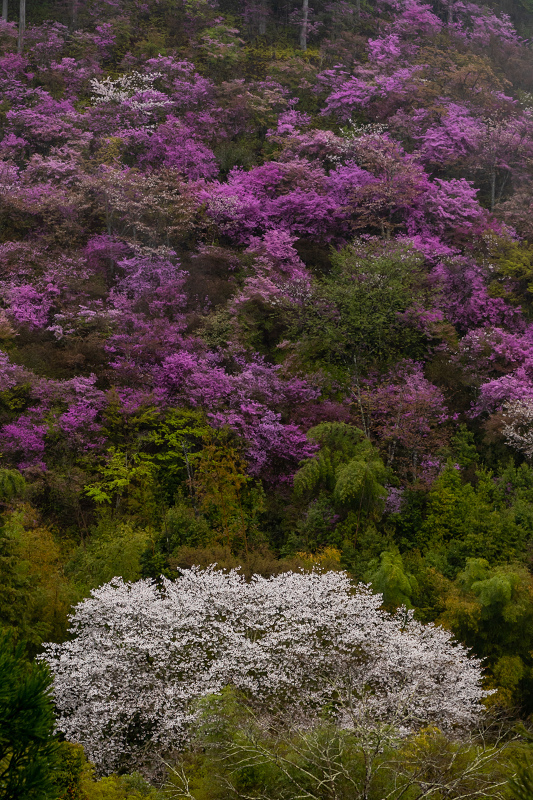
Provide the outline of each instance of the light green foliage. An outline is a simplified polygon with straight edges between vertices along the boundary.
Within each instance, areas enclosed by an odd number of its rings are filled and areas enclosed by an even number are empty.
[[[528,540],[533,536],[533,518],[524,501],[524,494],[522,490],[509,494],[506,490],[508,476],[504,475],[497,484],[490,471],[479,469],[476,474],[476,485],[463,481],[461,473],[451,462],[434,484],[428,496],[425,518],[418,531],[414,534],[415,542],[423,551],[432,553],[433,564],[449,577],[454,577],[459,570],[463,569],[468,558],[485,557],[492,562],[519,558],[523,553]],[[529,488],[525,496],[531,493]]]
[[[258,520],[264,508],[264,494],[261,484],[253,480],[247,473],[247,465],[226,432],[206,437],[203,448],[197,458],[194,479],[194,494],[198,502],[198,510],[205,516],[216,535],[216,541],[223,543],[234,552],[243,552],[248,555],[250,544],[257,538],[258,528]]]
[[[486,658],[491,677],[491,685],[499,690],[491,702],[502,705],[522,704],[529,709],[531,704],[530,695],[533,678],[533,582],[527,569],[519,564],[491,567],[486,559],[468,559],[464,569],[449,588],[445,601],[445,609],[439,619],[441,623],[450,628],[458,638],[472,648],[477,655]]]
[[[406,573],[402,557],[398,552],[384,551],[381,555],[379,568],[371,574],[370,580],[375,591],[382,593],[384,605],[390,607],[404,606],[408,608],[412,608],[412,599],[417,587],[416,580],[413,575]]]
[[[115,515],[135,516],[143,525],[153,524],[161,504],[171,502],[180,485],[186,484],[191,492],[194,464],[202,445],[202,441],[210,432],[202,413],[180,409],[170,409],[163,418],[156,409],[149,407],[129,417],[125,414],[118,401],[112,401],[106,411],[107,431],[111,440],[116,442],[108,451],[108,458],[99,468],[99,478],[86,487],[86,494],[94,500],[97,505],[110,507]]]
[[[22,629],[25,635],[29,629],[29,615],[28,611],[32,588],[30,579],[27,572],[25,563],[21,559],[18,543],[3,527],[0,531],[0,623],[2,630],[7,629],[17,633]]]
[[[165,795],[149,784],[140,774],[112,775],[98,779],[95,774],[94,765],[87,761],[82,746],[65,741],[57,745],[56,767],[52,776],[52,781],[56,794],[50,795],[49,800],[56,796],[58,800],[163,800]]]
[[[30,401],[30,385],[20,385],[0,392],[0,408],[1,408],[10,412],[21,412],[27,407]]]
[[[82,596],[87,595],[90,589],[95,588],[109,581],[117,575],[129,582],[141,578],[141,557],[154,540],[155,534],[152,528],[138,526],[131,522],[102,518],[88,541],[79,546],[66,566],[66,570],[70,578],[77,588],[77,593]]]
[[[172,492],[176,491],[177,481],[182,480],[191,481],[191,467],[194,463],[195,457],[200,451],[202,443],[209,434],[211,430],[206,423],[204,414],[200,411],[191,411],[184,409],[170,409],[163,420],[150,432],[149,442],[156,446],[156,451],[153,457],[153,462],[158,468],[158,481],[163,480],[167,489],[167,496],[172,496]]]
[[[126,511],[142,514],[147,505],[153,507],[153,494],[155,466],[139,454],[130,455],[126,452],[111,447],[108,452],[108,459],[101,469],[102,480],[88,486],[85,492],[98,504],[111,504],[117,513],[124,506]]]
[[[527,679],[529,670],[519,655],[507,655],[498,659],[492,668],[493,684],[497,689],[496,695],[491,698],[489,702],[496,702],[500,705],[511,707],[513,703],[520,695],[520,686],[523,680]]]
[[[533,765],[529,753],[523,753],[517,764],[516,774],[510,779],[509,783],[510,795],[513,800],[531,800],[533,797]]]
[[[12,501],[15,497],[21,497],[24,493],[26,487],[26,483],[22,475],[17,470],[5,469],[0,469],[0,502],[4,503]]]
[[[229,78],[233,71],[245,55],[244,47],[245,41],[238,36],[238,29],[222,23],[205,29],[199,47],[202,59],[207,65],[212,74],[218,77],[222,74],[227,74]]]
[[[85,778],[82,784],[87,800],[164,800],[165,795],[154,787],[150,786],[140,775],[136,774],[119,776],[115,774],[95,781],[89,773]]]
[[[25,658],[23,642],[13,646],[11,637],[0,633],[0,797],[4,800],[58,800],[60,791],[54,783],[54,772],[58,765],[57,744],[54,737],[55,722],[50,694],[51,678],[46,665],[38,663],[29,664]]]
[[[523,304],[525,300],[530,307],[533,299],[533,246],[526,242],[519,242],[508,239],[499,239],[491,255],[497,271],[495,278],[499,279],[495,286],[490,289],[498,287],[501,293],[509,294],[509,278],[513,279],[513,290],[508,298],[512,301]]]
[[[108,453],[108,459],[99,469],[101,479],[88,486],[86,492],[99,504],[112,505],[116,512],[134,514],[148,523],[152,522],[156,506],[160,504],[171,504],[177,491],[184,483],[190,486],[195,457],[202,447],[202,442],[211,430],[207,424],[203,412],[177,408],[170,409],[163,414],[153,406],[143,407],[133,414],[126,412],[117,394],[111,391],[105,413],[105,433],[113,444]]]
[[[53,782],[59,792],[60,800],[89,800],[82,786],[83,781],[87,766],[85,755],[81,745],[73,744],[67,741],[63,741],[57,747],[58,765],[53,777]]]
[[[227,690],[220,695],[202,700],[203,722],[197,728],[190,750],[184,753],[180,761],[170,765],[168,795],[175,800],[262,800],[293,800],[300,797],[309,800],[384,800],[415,800],[422,797],[463,797],[471,800],[501,797],[499,791],[513,771],[511,748],[505,743],[456,737],[448,738],[437,729],[429,728],[407,737],[384,725],[378,732],[343,729],[325,720],[314,726],[297,727],[288,720],[271,719],[268,726],[245,707],[234,692]]]
[[[336,471],[336,479],[333,494],[334,499],[339,506],[346,507],[353,507],[363,499],[368,503],[378,504],[379,500],[385,496],[385,491],[379,482],[385,478],[385,469],[379,457],[377,457],[369,444],[365,452],[359,452],[359,458],[354,458],[344,465],[338,467]]]

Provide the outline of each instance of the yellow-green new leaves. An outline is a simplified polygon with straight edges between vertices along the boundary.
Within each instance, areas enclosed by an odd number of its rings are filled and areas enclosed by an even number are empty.
[[[125,499],[133,511],[140,511],[151,499],[155,468],[154,464],[146,459],[140,454],[130,455],[111,446],[109,450],[109,459],[101,470],[103,480],[86,488],[86,493],[98,504],[114,504],[117,511]]]
[[[72,589],[63,569],[63,556],[61,544],[50,528],[40,522],[38,513],[29,504],[22,504],[5,515],[0,533],[0,630],[10,630],[17,640],[25,639],[31,651],[46,637],[59,640],[65,635],[66,614],[72,598]]]
[[[4,503],[9,502],[16,497],[23,495],[26,483],[23,477],[18,470],[6,469],[0,469],[0,503]]]

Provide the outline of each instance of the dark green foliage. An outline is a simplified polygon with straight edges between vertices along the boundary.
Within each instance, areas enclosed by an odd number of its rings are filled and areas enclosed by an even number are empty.
[[[315,552],[326,546],[333,546],[338,548],[342,546],[343,536],[338,524],[339,516],[336,512],[330,496],[323,492],[309,503],[305,512],[296,524],[297,534],[293,534],[287,544],[290,552],[296,551]]]
[[[331,499],[336,508],[342,510],[362,509],[370,515],[378,509],[385,492],[382,484],[386,475],[386,470],[378,453],[361,430],[345,423],[323,423],[309,430],[308,437],[319,445],[320,449],[317,455],[305,461],[294,477],[295,494],[300,497],[314,496],[320,491],[324,491]]]
[[[533,630],[533,586],[529,572],[519,564],[510,564],[491,568],[486,559],[468,559],[465,568],[447,591],[445,610],[439,619],[445,624],[478,655],[486,658],[496,686],[500,687],[496,701],[504,705],[520,704],[529,713],[531,709]]]
[[[170,566],[169,559],[181,547],[203,547],[213,539],[213,535],[205,518],[194,513],[194,509],[181,502],[169,509],[165,516],[161,530],[155,539],[144,551],[141,556],[142,576],[156,578],[160,575],[175,577],[175,569]]]
[[[342,551],[342,562],[358,579],[362,578],[369,565],[390,542],[389,537],[374,527],[380,517],[386,492],[384,484],[387,472],[378,452],[360,429],[345,423],[322,423],[308,432],[309,439],[317,443],[320,448],[315,456],[304,461],[294,477],[294,490],[299,516],[293,531],[289,534],[284,550],[285,554],[303,551],[314,553],[332,546]]]
[[[367,582],[379,563],[382,553],[396,547],[390,534],[385,531],[381,525],[361,519],[360,515],[355,512],[350,512],[345,519],[338,526],[338,531],[342,538],[342,566],[349,571],[355,580]]]
[[[55,800],[60,797],[59,788],[55,781],[55,772],[58,768],[59,759],[57,745],[54,736],[54,717],[50,694],[51,679],[47,667],[40,663],[28,663],[24,654],[24,647],[21,643],[14,645],[11,636],[1,634],[0,639],[0,797],[4,800]]]
[[[315,368],[318,363],[335,374],[352,373],[355,359],[359,369],[392,363],[403,357],[419,358],[426,351],[427,345],[424,334],[402,321],[400,314],[427,294],[421,269],[422,263],[420,255],[408,248],[397,245],[397,253],[385,252],[377,245],[370,251],[357,242],[331,254],[333,270],[321,283],[316,295],[294,323],[299,341],[297,349],[306,362],[312,362]]]
[[[474,435],[463,422],[459,427],[456,433],[452,438],[451,445],[454,458],[461,468],[467,468],[479,461],[479,455],[475,443]]]

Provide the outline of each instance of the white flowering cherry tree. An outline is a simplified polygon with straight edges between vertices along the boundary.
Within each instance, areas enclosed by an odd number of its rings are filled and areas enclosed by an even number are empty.
[[[81,743],[102,773],[122,768],[150,771],[159,759],[184,746],[194,722],[200,698],[219,693],[226,686],[234,686],[256,714],[276,716],[308,728],[327,711],[344,730],[376,729],[385,725],[407,734],[430,724],[445,730],[470,727],[479,715],[483,696],[480,664],[442,628],[417,623],[405,609],[392,616],[380,607],[381,598],[364,585],[354,587],[344,572],[285,573],[268,579],[256,576],[248,583],[237,571],[183,569],[177,580],[125,582],[115,579],[78,605],[71,619],[72,641],[48,645],[44,656],[53,671],[59,719],[58,726],[69,740]]]
[[[529,461],[533,456],[533,399],[527,397],[523,399],[510,401],[504,404],[503,409],[503,420],[504,422],[503,433],[507,445],[516,450],[523,453]]]
[[[154,89],[154,83],[163,73],[144,74],[137,71],[133,71],[114,79],[107,77],[101,80],[93,78],[90,83],[92,91],[92,98],[95,104],[115,103],[119,105],[124,104],[135,110],[142,111],[148,111],[165,106],[171,105],[170,99],[164,94]]]

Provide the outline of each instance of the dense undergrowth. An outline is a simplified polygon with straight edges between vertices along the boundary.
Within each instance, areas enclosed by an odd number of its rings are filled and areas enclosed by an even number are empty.
[[[418,0],[316,4],[305,19],[293,4],[100,0],[69,4],[28,2],[28,25],[17,52],[16,9],[0,25],[0,297],[0,489],[3,523],[0,533],[0,620],[35,656],[44,641],[64,641],[69,608],[111,578],[172,577],[178,567],[212,564],[267,576],[291,569],[343,569],[382,592],[386,608],[413,607],[419,621],[442,624],[484,660],[491,704],[527,718],[533,713],[533,112],[533,54],[527,37],[532,27],[530,6]]]

